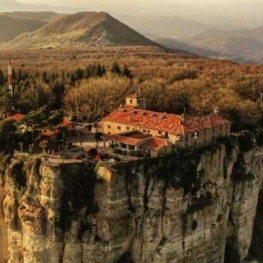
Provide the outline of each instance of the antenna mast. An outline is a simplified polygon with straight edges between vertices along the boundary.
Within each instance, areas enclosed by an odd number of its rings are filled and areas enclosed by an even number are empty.
[[[12,97],[13,97],[13,93],[12,78],[12,67],[13,61],[11,60],[9,60],[8,67],[8,78],[9,92]]]

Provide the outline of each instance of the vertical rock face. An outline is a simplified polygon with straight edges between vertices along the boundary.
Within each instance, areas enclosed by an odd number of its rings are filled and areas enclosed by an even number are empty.
[[[99,162],[94,169],[83,164],[71,164],[55,165],[43,163],[38,159],[23,160],[18,156],[4,160],[0,166],[1,181],[0,206],[0,262],[6,260],[10,263],[49,263],[119,263],[123,262],[146,263],[198,263],[249,262],[249,254],[255,256],[257,251],[256,241],[257,237],[253,230],[259,194],[262,183],[262,161],[263,153],[258,149],[241,154],[235,147],[227,154],[224,145],[216,147],[196,152],[186,152],[179,155],[156,159],[113,164]],[[251,248],[252,233],[253,239]]]
[[[259,262],[263,262],[263,245],[262,241],[263,231],[263,190],[261,189],[257,206],[257,213],[254,228],[253,232],[253,236],[252,240],[248,257],[247,256],[248,262],[252,262],[256,263]],[[257,261],[249,261],[249,259],[255,259],[256,257]]]

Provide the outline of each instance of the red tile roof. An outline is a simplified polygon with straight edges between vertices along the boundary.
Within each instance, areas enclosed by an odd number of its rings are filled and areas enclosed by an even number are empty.
[[[64,116],[63,121],[60,125],[65,127],[69,125],[71,123],[70,118],[65,117]]]
[[[146,136],[148,137],[142,136],[145,134],[141,133],[135,134],[135,136],[140,134],[141,135],[142,135],[140,139],[138,135],[137,137],[139,138],[134,137],[134,134],[124,133],[122,134],[106,135],[101,138],[109,140],[112,141],[114,141],[130,145],[134,145],[135,146],[139,144],[141,142],[140,147],[151,150],[155,150],[155,151],[165,146],[171,145],[173,144],[166,139],[161,138],[153,137],[150,135]]]
[[[141,145],[141,147],[147,149],[151,150],[155,150],[155,151],[165,146],[171,145],[173,144],[165,139],[157,138],[153,137],[149,139],[146,142]]]
[[[174,135],[182,135],[191,132],[198,131],[206,129],[224,124],[229,124],[231,123],[219,115],[215,114],[211,114],[207,115],[192,117],[186,116],[184,118],[184,125],[181,124],[181,115],[169,114],[139,109],[129,106],[125,106],[114,111],[105,117],[102,121],[108,121],[117,123],[122,124],[134,126],[139,128],[156,130],[163,131],[167,132]]]
[[[186,117],[184,123],[185,134],[186,133],[187,133],[208,129],[225,124],[230,124],[230,122],[219,115],[212,113],[212,114],[200,116],[192,117]]]
[[[152,129],[154,130],[169,131],[174,134],[182,134],[182,128],[180,124],[180,116],[178,115],[168,114],[150,111],[125,106],[120,109],[116,110],[105,117],[102,121],[109,121],[121,124],[131,125],[139,128]]]
[[[11,119],[16,121],[20,121],[23,117],[25,115],[18,113],[14,115],[8,117],[7,119]]]
[[[106,135],[101,138],[109,140],[114,141],[115,141],[126,144],[132,145],[136,145],[141,141],[140,139],[132,138],[125,136],[125,134],[121,135],[116,134],[114,135]]]

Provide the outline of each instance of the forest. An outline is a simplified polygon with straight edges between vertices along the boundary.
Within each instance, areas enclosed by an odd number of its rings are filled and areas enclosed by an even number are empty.
[[[147,109],[169,113],[201,114],[208,114],[217,107],[220,114],[232,122],[232,131],[248,130],[252,131],[261,128],[263,117],[263,103],[262,99],[263,87],[263,65],[240,65],[229,61],[208,59],[188,54],[171,52],[155,47],[124,47],[112,48],[107,47],[103,48],[69,49],[49,49],[26,51],[0,52],[0,113],[3,119],[15,113],[27,114],[38,111],[44,107],[47,112],[63,111],[63,115],[73,118],[82,117],[88,122],[95,122],[124,103],[126,95],[138,91],[147,100]],[[9,59],[13,59],[13,97],[9,92],[7,80],[7,63]]]

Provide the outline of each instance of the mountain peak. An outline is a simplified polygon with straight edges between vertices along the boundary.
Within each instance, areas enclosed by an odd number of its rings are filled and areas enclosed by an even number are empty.
[[[107,13],[103,12],[80,12],[73,14],[64,16],[50,22],[38,30],[34,32],[21,35],[14,40],[10,45],[16,48],[35,48],[58,47],[89,46],[130,46],[134,45],[147,46],[151,46],[158,45],[127,26],[111,16]]]

